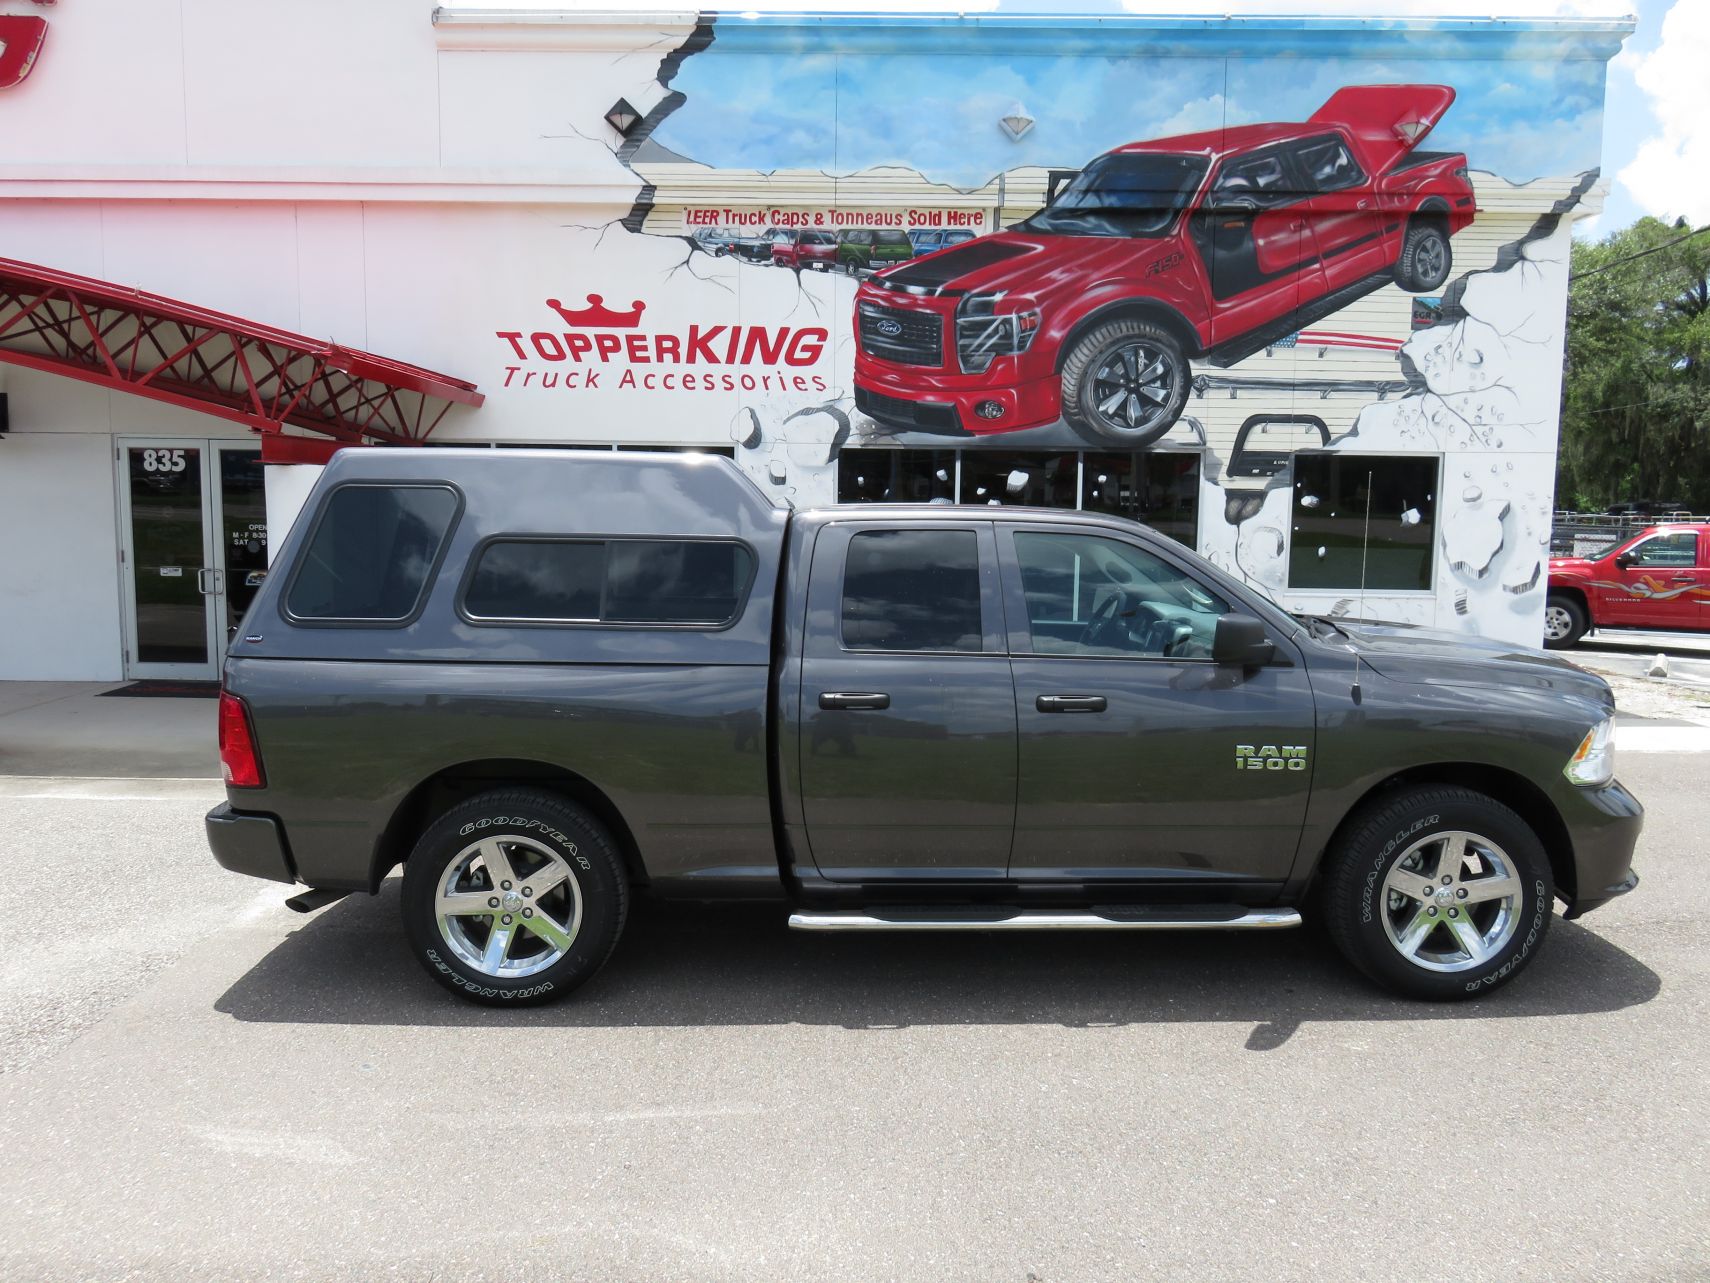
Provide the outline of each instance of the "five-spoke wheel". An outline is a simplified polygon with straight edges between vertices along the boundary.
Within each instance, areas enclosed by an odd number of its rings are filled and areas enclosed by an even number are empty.
[[[1118,319],[1098,326],[1077,340],[1064,360],[1062,375],[1063,418],[1083,437],[1094,442],[1140,448],[1163,437],[1179,418],[1189,390],[1189,363],[1177,337],[1152,321],[1135,317]]]
[[[627,912],[628,881],[624,863],[608,831],[586,810],[547,792],[513,789],[481,794],[448,810],[425,831],[406,861],[402,902],[405,927],[413,950],[430,974],[460,995],[487,1003],[514,1005],[555,999],[589,978],[602,966],[618,939]]]
[[[1327,853],[1319,908],[1332,938],[1351,962],[1373,979],[1408,996],[1439,1000],[1468,998],[1509,981],[1538,953],[1551,919],[1554,881],[1549,860],[1536,833],[1514,810],[1490,797],[1461,786],[1431,785],[1396,789],[1373,800],[1351,817]]]

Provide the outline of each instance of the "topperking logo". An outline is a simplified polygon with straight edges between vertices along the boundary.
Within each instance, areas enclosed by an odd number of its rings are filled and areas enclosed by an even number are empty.
[[[0,89],[12,88],[21,83],[28,77],[36,62],[46,38],[48,24],[45,17],[5,14],[0,16]],[[57,0],[31,0],[38,7],[51,7]]]
[[[636,299],[626,311],[607,307],[602,295],[589,293],[585,308],[568,307],[555,297],[544,300],[557,324],[540,330],[494,331],[509,351],[502,385],[507,388],[673,391],[826,392],[826,377],[815,371],[829,347],[829,331],[822,326],[764,326],[744,324],[690,324],[685,328],[653,329],[642,325],[647,303]]]

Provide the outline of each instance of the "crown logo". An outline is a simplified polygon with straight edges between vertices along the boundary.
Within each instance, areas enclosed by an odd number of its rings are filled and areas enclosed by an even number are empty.
[[[556,298],[546,299],[546,304],[558,313],[566,325],[573,327],[603,329],[625,329],[638,327],[646,304],[639,300],[633,301],[631,310],[624,312],[607,309],[604,305],[602,296],[598,294],[588,294],[587,299],[589,306],[584,309],[567,308]]]

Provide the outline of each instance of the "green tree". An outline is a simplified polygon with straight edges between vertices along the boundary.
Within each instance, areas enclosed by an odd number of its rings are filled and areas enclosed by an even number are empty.
[[[1600,240],[1572,246],[1557,506],[1596,510],[1622,500],[1674,500],[1696,512],[1710,511],[1710,290],[1710,233],[1694,235],[1683,222],[1672,225],[1647,217]]]

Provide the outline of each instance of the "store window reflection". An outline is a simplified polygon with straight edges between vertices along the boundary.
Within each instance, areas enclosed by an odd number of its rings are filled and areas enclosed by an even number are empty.
[[[844,449],[838,458],[838,501],[842,503],[882,502],[951,503],[955,500],[956,452],[945,450]]]
[[[1144,523],[1190,548],[1197,544],[1197,523],[1201,460],[1197,453],[1173,452],[1088,453],[1084,458],[1082,508],[1123,517]]]
[[[1077,498],[1078,456],[1074,453],[1054,454],[1003,454],[970,451],[963,453],[961,503],[980,505],[1076,508]]]

